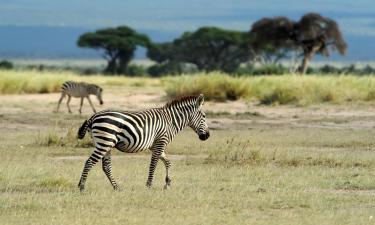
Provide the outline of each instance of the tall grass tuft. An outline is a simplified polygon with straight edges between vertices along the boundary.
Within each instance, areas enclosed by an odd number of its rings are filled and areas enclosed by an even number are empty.
[[[206,99],[211,100],[221,101],[226,100],[236,100],[242,97],[250,95],[249,90],[248,82],[243,78],[234,78],[224,74],[220,73],[212,73],[205,75],[205,74],[185,76],[164,78],[165,90],[169,97],[179,97],[185,95],[197,95],[204,92]]]
[[[91,147],[93,146],[92,141],[90,137],[90,135],[86,135],[84,139],[82,140],[78,140],[77,137],[77,132],[75,129],[71,128],[66,131],[62,131],[52,130],[45,132],[47,133],[42,133],[37,136],[36,137],[34,141],[34,145],[39,146],[49,147],[50,146],[62,147],[66,146],[73,147]]]

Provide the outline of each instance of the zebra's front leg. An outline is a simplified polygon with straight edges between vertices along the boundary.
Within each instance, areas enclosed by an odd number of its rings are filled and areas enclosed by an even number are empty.
[[[153,180],[154,172],[156,168],[159,157],[160,157],[160,152],[158,155],[158,153],[153,151],[150,164],[149,171],[148,179],[146,185],[149,188],[151,188]]]
[[[99,161],[100,161],[109,149],[99,149],[97,148],[91,155],[87,161],[86,161],[78,186],[81,192],[84,191],[85,185],[85,183],[87,179],[88,174],[92,167]]]
[[[115,181],[115,180],[112,174],[111,165],[111,151],[108,151],[104,157],[103,156],[102,163],[102,168],[103,170],[110,182],[113,187],[114,190],[119,190],[119,187]]]
[[[165,166],[166,170],[166,175],[165,179],[166,185],[165,183],[164,189],[168,189],[170,187],[171,183],[171,179],[169,177],[169,168],[171,167],[171,163],[169,159],[166,156],[165,152],[163,152],[159,158],[162,160]]]
[[[96,111],[93,105],[93,103],[92,103],[90,98],[89,97],[88,95],[87,98],[89,102],[89,103],[93,110],[95,114],[96,112]]]
[[[82,111],[81,112],[82,108],[84,99],[84,97],[81,97],[80,107],[79,111],[80,115]]]

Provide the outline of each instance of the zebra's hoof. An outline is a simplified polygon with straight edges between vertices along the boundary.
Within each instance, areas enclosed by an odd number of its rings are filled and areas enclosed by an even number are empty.
[[[118,191],[121,192],[122,190],[123,189],[118,186],[115,186],[113,187],[114,191]]]
[[[151,188],[152,187],[152,183],[151,182],[147,182],[146,185],[147,188]]]
[[[164,190],[166,190],[170,189],[170,185],[166,185],[168,184],[164,185]]]

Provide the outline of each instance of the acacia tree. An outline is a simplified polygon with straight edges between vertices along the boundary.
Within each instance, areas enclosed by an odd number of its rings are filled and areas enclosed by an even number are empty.
[[[203,27],[194,32],[186,32],[180,37],[169,43],[154,44],[148,51],[148,57],[160,63],[165,62],[186,62],[195,64],[198,68],[198,69],[206,71],[221,70],[227,72],[234,72],[242,62],[246,62],[251,56],[250,52],[248,48],[247,36],[246,32],[233,31],[212,27]]]
[[[150,41],[146,35],[138,33],[132,29],[126,26],[121,26],[116,28],[111,28],[101,29],[94,32],[86,33],[80,36],[77,43],[79,47],[92,48],[104,51],[102,56],[109,62],[105,70],[106,73],[115,74],[125,74],[129,63],[133,57],[137,46],[149,47]]]
[[[296,41],[302,49],[303,53],[303,57],[302,62],[300,67],[300,71],[303,75],[305,73],[309,62],[313,57],[316,53],[323,55],[327,57],[330,55],[330,51],[338,51],[342,55],[346,54],[347,46],[346,42],[344,40],[338,25],[335,21],[331,19],[320,15],[316,13],[311,13],[304,15],[296,25],[295,29],[296,35]]]
[[[256,54],[262,56],[269,54],[274,55],[275,60],[285,57],[292,52],[301,52],[302,61],[299,71],[303,74],[305,73],[309,62],[315,54],[320,54],[328,57],[330,52],[337,50],[341,55],[345,54],[347,47],[337,23],[333,20],[315,13],[307,13],[297,23],[285,17],[264,18],[256,22],[252,27],[249,34],[250,38],[250,43]]]

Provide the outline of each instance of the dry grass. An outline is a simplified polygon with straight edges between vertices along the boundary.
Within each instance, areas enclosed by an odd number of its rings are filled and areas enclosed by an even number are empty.
[[[70,72],[63,71],[59,72],[54,72],[48,71],[46,72],[33,70],[27,71],[18,71],[0,70],[0,94],[16,94],[39,93],[46,93],[59,92],[61,87],[62,83],[68,80],[81,81],[98,84],[99,85],[115,86],[134,87],[156,86],[160,85],[159,80],[155,79],[141,77],[137,78],[132,77],[106,76],[101,75],[87,76],[83,76]]]
[[[0,152],[2,159],[0,166],[0,224],[152,224],[289,224],[339,224],[371,224],[374,219],[375,183],[375,173],[374,130],[370,128],[354,129],[344,126],[339,129],[320,126],[313,127],[305,126],[296,127],[289,123],[278,123],[280,118],[268,118],[269,114],[262,110],[262,115],[251,113],[230,114],[225,112],[207,114],[209,119],[214,115],[216,121],[234,120],[252,120],[248,127],[235,123],[227,125],[221,130],[212,130],[210,138],[204,143],[189,129],[179,134],[167,149],[168,155],[177,154],[186,156],[179,159],[172,159],[172,189],[163,191],[165,171],[163,164],[159,163],[156,170],[154,187],[148,190],[145,186],[151,156],[146,152],[139,157],[117,157],[124,153],[114,152],[113,169],[114,176],[124,191],[118,192],[113,191],[99,164],[89,173],[86,193],[79,193],[77,186],[85,160],[93,150],[83,143],[90,143],[89,137],[77,146],[76,131],[87,115],[52,113],[55,104],[29,102],[27,96],[21,96],[12,102],[7,101],[1,105]],[[374,119],[368,115],[364,118],[354,115],[350,117],[336,118],[344,123],[360,119],[370,122]],[[299,124],[319,125],[320,121],[307,117]],[[70,156],[62,159],[56,156]],[[273,107],[269,110],[282,109]]]
[[[204,93],[208,99],[223,101],[227,100],[246,99],[253,99],[267,105],[274,104],[289,104],[306,105],[327,102],[338,103],[358,101],[373,101],[375,98],[375,78],[371,76],[352,76],[348,75],[342,76],[321,76],[317,75],[303,76],[288,75],[280,76],[239,77],[231,77],[227,75],[218,73],[213,73],[209,74],[203,74],[192,76],[184,76],[164,79],[166,86],[165,90],[168,96],[173,97],[189,94],[193,94]]]

